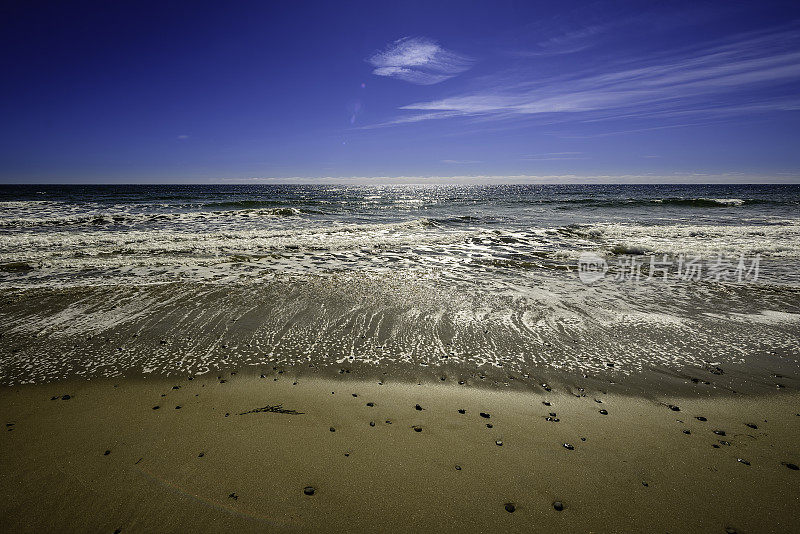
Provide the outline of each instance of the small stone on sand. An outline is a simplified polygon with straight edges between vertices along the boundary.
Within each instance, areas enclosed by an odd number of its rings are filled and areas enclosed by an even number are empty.
[[[315,488],[311,486],[307,486],[303,489],[303,493],[308,496],[311,496],[315,494]]]
[[[555,501],[553,504],[553,508],[557,511],[562,511],[564,508],[563,503],[560,501]]]
[[[512,503],[506,503],[504,507],[507,512],[509,513],[513,513],[515,510],[516,509],[514,504]]]

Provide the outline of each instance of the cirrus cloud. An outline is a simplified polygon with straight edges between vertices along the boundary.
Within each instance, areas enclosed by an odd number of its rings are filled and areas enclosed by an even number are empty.
[[[397,78],[412,83],[422,85],[432,85],[449,79],[467,70],[472,66],[473,59],[442,48],[436,41],[422,37],[404,37],[389,44],[384,51],[376,53],[366,61],[375,67],[373,74],[380,76]]]

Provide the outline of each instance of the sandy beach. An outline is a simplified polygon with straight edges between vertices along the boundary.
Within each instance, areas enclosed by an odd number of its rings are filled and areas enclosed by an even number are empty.
[[[5,426],[0,442],[4,456],[0,504],[5,526],[16,532],[69,531],[121,532],[334,531],[631,532],[787,532],[795,530],[799,518],[800,398],[795,391],[758,396],[635,397],[596,389],[508,391],[448,382],[417,382],[389,373],[380,381],[362,379],[345,372],[335,377],[299,376],[293,369],[269,368],[174,379],[152,378],[61,382],[1,389],[0,410]]]

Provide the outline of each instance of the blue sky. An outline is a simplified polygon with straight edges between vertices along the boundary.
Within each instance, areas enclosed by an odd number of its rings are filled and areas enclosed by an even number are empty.
[[[798,2],[324,2],[9,2],[0,8],[0,180],[4,182],[222,182],[325,181],[386,182],[413,181],[800,182],[800,9]]]

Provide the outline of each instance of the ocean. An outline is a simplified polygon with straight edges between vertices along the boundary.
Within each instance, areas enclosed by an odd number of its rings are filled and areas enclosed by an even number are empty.
[[[35,268],[4,275],[3,286],[23,286],[167,282],[179,279],[225,280],[278,273],[325,273],[355,270],[374,272],[412,270],[486,282],[487,276],[499,280],[524,270],[530,274],[557,265],[572,265],[581,252],[589,250],[602,254],[680,255],[760,257],[771,266],[760,270],[761,279],[796,286],[800,251],[800,185],[700,185],[694,186],[632,185],[384,186],[270,186],[226,185],[0,186],[0,263],[25,263]]]
[[[8,336],[55,336],[63,352],[39,366],[12,353],[0,358],[3,382],[131,372],[195,373],[230,365],[257,365],[265,361],[360,364],[378,368],[391,362],[419,369],[458,365],[471,369],[504,367],[526,375],[550,371],[635,373],[656,368],[674,373],[687,366],[705,366],[772,354],[797,352],[800,321],[800,185],[499,185],[495,186],[201,185],[0,185],[0,290],[9,298],[2,313]],[[168,357],[139,352],[84,351],[68,348],[74,337],[155,329],[163,333],[194,332],[186,349]],[[243,328],[238,342],[221,343],[233,328]],[[595,278],[585,277],[587,264]]]

